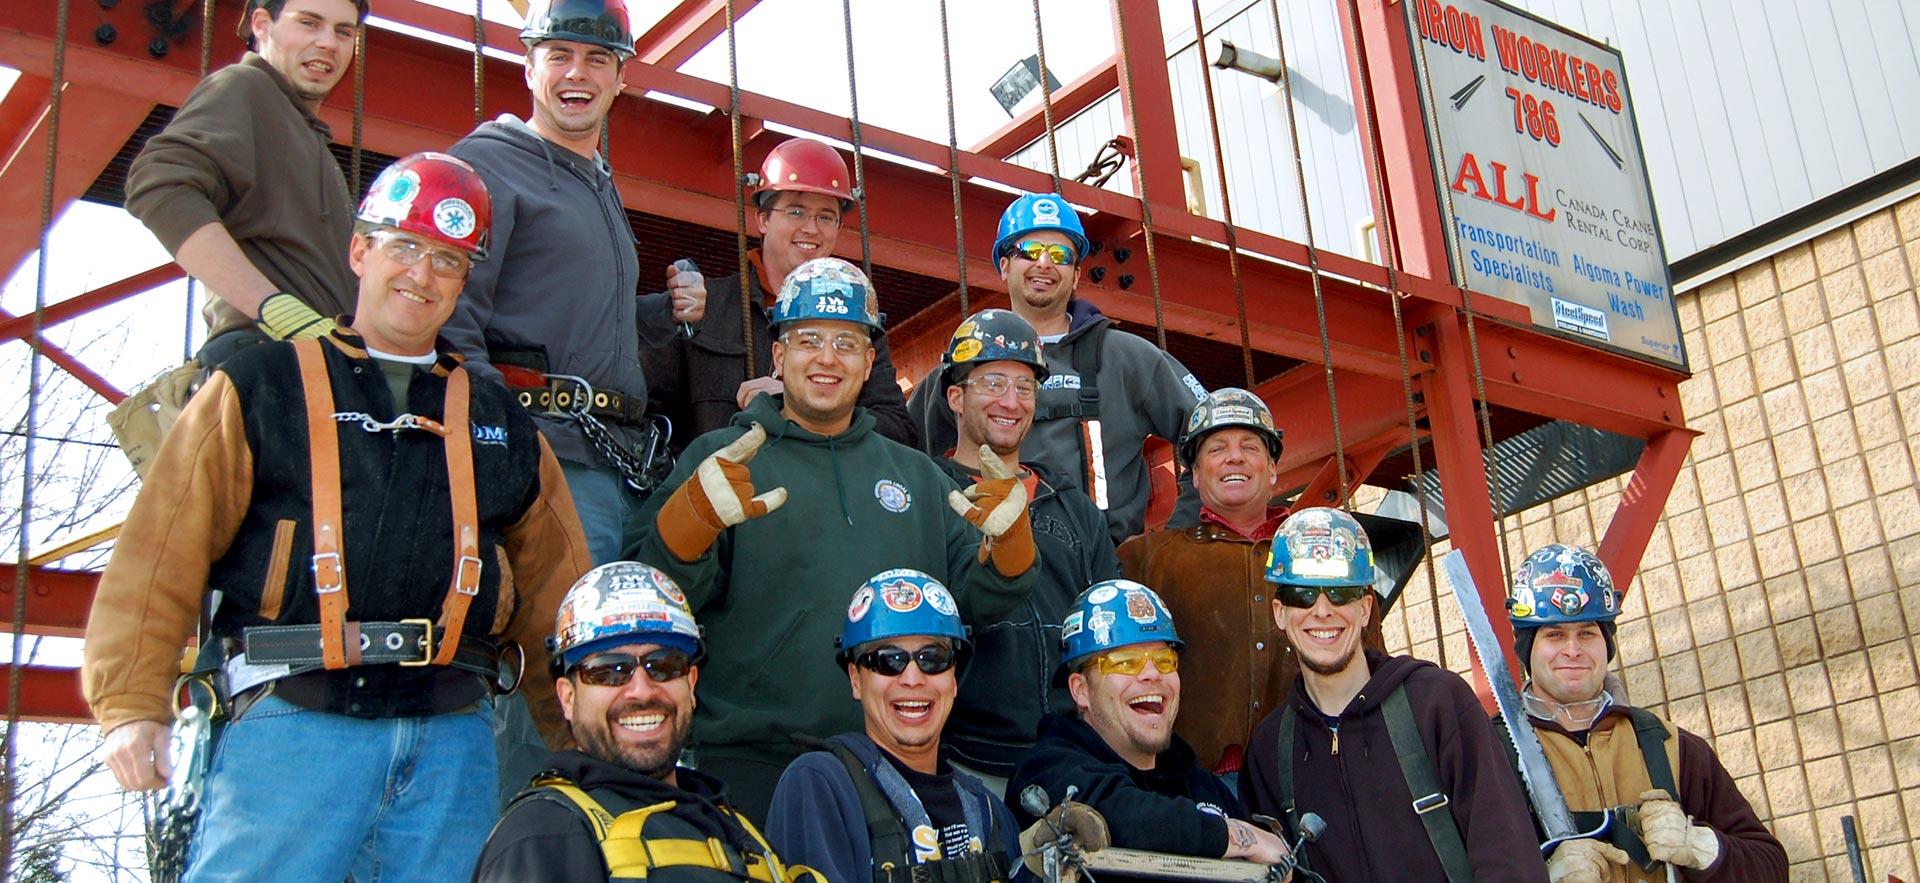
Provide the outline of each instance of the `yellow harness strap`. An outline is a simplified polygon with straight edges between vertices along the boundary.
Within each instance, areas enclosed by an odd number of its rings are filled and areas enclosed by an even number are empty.
[[[763,849],[760,856],[744,856],[737,862],[730,857],[725,844],[716,838],[647,838],[643,834],[646,823],[654,813],[672,810],[677,804],[672,800],[639,808],[614,816],[583,790],[564,778],[551,777],[537,780],[532,785],[559,794],[578,807],[585,816],[601,848],[613,880],[646,880],[654,870],[675,867],[693,867],[709,869],[768,883],[801,883],[805,881],[825,881],[817,872],[803,866],[783,866],[762,834],[746,819],[728,810],[729,815]]]

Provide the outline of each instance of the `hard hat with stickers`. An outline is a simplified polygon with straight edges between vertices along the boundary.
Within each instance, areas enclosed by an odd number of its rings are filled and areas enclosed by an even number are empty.
[[[356,219],[363,224],[396,229],[462,250],[477,261],[484,260],[491,226],[491,201],[484,181],[468,163],[448,154],[428,151],[405,156],[388,166],[374,181],[356,212]]]
[[[556,678],[593,653],[627,644],[648,643],[679,649],[691,655],[697,665],[705,654],[705,644],[682,591],[668,575],[651,565],[630,561],[616,561],[596,567],[579,578],[569,590],[559,607],[553,636],[547,642],[552,655],[552,671]]]
[[[1266,580],[1277,585],[1313,587],[1372,586],[1376,579],[1370,539],[1355,518],[1343,510],[1325,507],[1311,507],[1294,512],[1284,521],[1274,537],[1268,560]]]
[[[875,337],[885,332],[882,317],[878,310],[877,294],[866,276],[858,267],[838,258],[827,257],[808,260],[788,274],[781,287],[770,320],[776,335],[789,323],[807,320],[839,320],[865,325]]]
[[[1620,598],[1613,585],[1609,571],[1595,555],[1581,547],[1556,543],[1544,546],[1533,553],[1514,571],[1508,603],[1509,619],[1517,629],[1553,624],[1585,622],[1613,622],[1619,614]]]
[[[1024,194],[1009,205],[1000,219],[994,247],[995,260],[1006,257],[1017,244],[1020,237],[1033,232],[1048,230],[1059,232],[1067,237],[1075,250],[1077,259],[1086,259],[1089,249],[1089,241],[1079,218],[1070,204],[1058,194]]]
[[[1191,412],[1181,438],[1178,452],[1183,463],[1190,467],[1195,460],[1200,442],[1208,435],[1218,430],[1233,427],[1243,428],[1254,432],[1265,440],[1271,456],[1277,460],[1282,452],[1282,433],[1275,425],[1271,412],[1261,397],[1244,389],[1224,387],[1204,395]]]
[[[527,15],[520,39],[530,50],[539,43],[548,40],[564,40],[589,44],[612,50],[624,60],[634,55],[634,42],[625,0],[535,0]]]
[[[1079,596],[1062,625],[1062,661],[1055,678],[1056,683],[1064,682],[1067,675],[1095,656],[1115,648],[1144,643],[1167,642],[1177,651],[1184,647],[1175,630],[1172,616],[1158,595],[1144,584],[1126,579],[1113,579],[1095,583]]]
[[[945,586],[932,576],[917,570],[901,568],[882,572],[865,581],[854,593],[848,606],[842,632],[835,640],[836,659],[842,667],[851,661],[858,647],[885,639],[912,636],[925,636],[951,639],[956,650],[964,652],[970,645],[953,596]]]
[[[999,309],[986,309],[973,314],[957,327],[942,358],[944,380],[949,384],[960,382],[975,365],[998,361],[1014,361],[1031,366],[1036,380],[1047,378],[1048,372],[1038,335],[1029,323],[1011,310]]]

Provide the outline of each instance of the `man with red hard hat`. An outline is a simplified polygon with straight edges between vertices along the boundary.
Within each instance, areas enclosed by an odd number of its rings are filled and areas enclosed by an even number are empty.
[[[472,814],[496,796],[492,708],[519,664],[546,666],[546,630],[569,583],[590,565],[560,467],[528,417],[499,385],[475,382],[438,337],[472,263],[487,257],[490,200],[479,175],[451,155],[424,153],[403,158],[381,173],[360,208],[348,258],[359,279],[356,309],[325,339],[261,344],[236,354],[215,371],[162,446],[101,579],[86,634],[82,687],[106,735],[105,757],[121,787],[141,791],[162,786],[173,772],[167,736],[181,651],[200,622],[202,644],[221,664],[200,682],[212,684],[223,729],[212,751],[186,869],[186,879],[443,880],[467,876],[486,836]],[[557,741],[565,732],[550,682],[526,681],[538,719]]]
[[[743,347],[741,277],[734,275],[712,280],[705,316],[694,325],[695,333],[643,353],[653,409],[673,421],[676,450],[705,433],[723,427],[758,394],[781,395],[782,384],[771,358],[774,335],[766,316],[789,273],[806,261],[831,255],[855,203],[848,166],[836,148],[814,139],[794,138],[777,145],[764,161],[751,199],[760,246],[749,251],[749,297],[755,306],[746,321],[753,340],[753,376],[749,376]],[[898,385],[886,338],[876,337],[872,372],[862,385],[857,404],[873,413],[878,434],[913,447],[917,436]]]

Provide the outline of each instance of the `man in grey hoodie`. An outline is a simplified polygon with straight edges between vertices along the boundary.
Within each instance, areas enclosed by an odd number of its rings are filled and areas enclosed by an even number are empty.
[[[646,383],[639,361],[639,347],[669,341],[678,323],[700,319],[706,291],[697,272],[672,275],[667,292],[643,295],[633,234],[606,161],[597,151],[600,128],[620,90],[620,69],[633,50],[625,6],[617,0],[545,0],[530,9],[523,35],[532,112],[528,121],[509,115],[482,124],[450,149],[477,169],[493,194],[492,259],[474,270],[443,333],[475,376],[505,383],[527,407],[561,463],[596,565],[613,560],[638,534],[641,498],[631,493],[607,449],[628,453],[644,439]],[[503,798],[518,792],[548,751],[519,708],[506,708],[500,716]],[[584,414],[574,412],[575,396],[586,396]]]

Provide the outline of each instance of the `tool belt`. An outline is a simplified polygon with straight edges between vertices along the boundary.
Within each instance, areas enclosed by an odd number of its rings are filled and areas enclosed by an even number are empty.
[[[643,426],[646,421],[646,399],[606,390],[591,389],[567,377],[534,373],[526,370],[503,367],[501,374],[507,387],[522,407],[536,414],[557,419],[565,419],[581,412],[580,403],[585,400],[584,412],[598,419],[630,426]]]
[[[427,666],[435,660],[444,633],[425,618],[393,622],[346,622],[349,639],[347,654],[348,666],[391,664],[406,666]],[[288,665],[287,677],[325,668],[320,643],[322,631],[319,625],[275,625],[244,628],[241,643],[249,663],[264,665]],[[462,634],[448,666],[482,676],[490,683],[504,683],[500,678],[500,651],[492,641]]]

